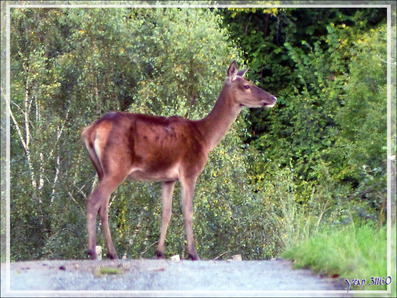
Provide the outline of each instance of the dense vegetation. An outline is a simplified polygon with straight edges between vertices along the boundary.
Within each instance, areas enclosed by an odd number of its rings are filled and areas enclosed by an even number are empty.
[[[85,201],[97,182],[94,171],[80,141],[80,132],[84,127],[110,109],[169,116],[175,114],[197,120],[210,111],[220,91],[228,66],[233,59],[250,67],[249,79],[278,97],[278,104],[274,109],[244,111],[219,147],[215,149],[197,184],[195,200],[195,231],[199,256],[204,259],[225,258],[240,252],[245,260],[271,258],[323,227],[338,229],[353,222],[372,221],[379,227],[384,226],[386,215],[387,82],[386,77],[386,10],[377,8],[347,9],[176,9],[74,9],[13,8],[11,12],[11,256],[13,260],[48,258],[83,258],[86,247]],[[129,258],[153,257],[158,238],[161,210],[159,184],[126,182],[111,196],[110,223],[117,252]],[[186,256],[178,187],[174,195],[173,216],[167,237],[167,255],[178,254]]]
[[[250,167],[254,185],[260,189],[271,189],[267,196],[281,197],[272,190],[275,181],[288,181],[291,185],[285,185],[285,197],[292,197],[291,201],[300,203],[289,207],[298,209],[319,225],[323,219],[333,224],[350,222],[354,217],[372,219],[382,224],[385,218],[386,186],[386,142],[387,88],[386,75],[386,38],[385,9],[302,9],[274,10],[260,12],[231,10],[226,13],[230,31],[248,51],[244,54],[252,66],[251,78],[258,81],[279,98],[278,108],[271,111],[269,115],[262,111],[253,111],[246,118],[252,133],[246,141],[262,153]],[[278,192],[284,188],[277,185]]]

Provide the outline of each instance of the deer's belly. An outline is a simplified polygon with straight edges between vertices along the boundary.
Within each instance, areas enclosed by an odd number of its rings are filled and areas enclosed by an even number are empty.
[[[141,181],[152,181],[156,182],[169,181],[174,181],[178,179],[178,173],[179,175],[178,167],[174,167],[166,169],[158,169],[154,168],[148,169],[137,168],[132,170],[128,176],[129,180],[130,179]]]

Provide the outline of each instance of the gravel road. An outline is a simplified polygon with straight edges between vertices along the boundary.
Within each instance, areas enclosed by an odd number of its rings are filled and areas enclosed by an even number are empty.
[[[183,261],[137,259],[139,260],[95,261],[86,260],[64,261],[39,261],[11,263],[9,276],[6,269],[6,264],[2,264],[1,277],[2,297],[9,296],[109,296],[199,296],[304,296],[346,296],[345,284],[340,279],[322,278],[306,270],[296,270],[292,268],[291,262],[285,260],[255,261]]]

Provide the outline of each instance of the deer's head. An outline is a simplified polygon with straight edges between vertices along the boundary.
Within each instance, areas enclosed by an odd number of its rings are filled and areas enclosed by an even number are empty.
[[[234,60],[228,69],[227,74],[228,76],[226,82],[233,97],[237,104],[241,106],[245,106],[249,108],[261,108],[259,107],[272,108],[276,104],[277,98],[271,94],[263,90],[247,80],[244,77],[245,74],[249,69],[239,71],[237,67],[236,61]]]

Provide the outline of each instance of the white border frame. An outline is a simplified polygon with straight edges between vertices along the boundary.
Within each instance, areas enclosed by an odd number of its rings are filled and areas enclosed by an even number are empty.
[[[182,291],[60,291],[11,291],[10,278],[10,111],[10,8],[21,8],[25,7],[36,8],[127,8],[131,7],[138,8],[150,8],[154,7],[163,8],[177,7],[186,8],[225,8],[229,7],[238,8],[262,8],[266,7],[289,8],[330,8],[334,7],[351,8],[387,8],[387,171],[388,175],[387,186],[387,238],[387,276],[391,275],[391,204],[392,196],[391,189],[392,183],[391,179],[392,139],[392,118],[391,110],[396,99],[394,93],[392,98],[391,77],[392,73],[391,64],[393,57],[395,66],[396,62],[395,45],[392,50],[392,11],[396,12],[396,5],[382,3],[392,3],[392,1],[378,1],[382,4],[361,4],[357,1],[349,0],[358,4],[343,4],[350,1],[332,1],[339,4],[289,4],[273,5],[269,3],[261,4],[238,4],[203,4],[195,2],[188,4],[169,3],[165,4],[158,2],[154,4],[142,4],[136,1],[94,1],[102,4],[78,4],[54,4],[42,1],[32,1],[27,4],[11,4],[20,1],[8,1],[1,5],[2,11],[5,7],[6,27],[6,49],[5,68],[6,74],[5,89],[3,94],[3,79],[1,83],[2,91],[1,98],[5,98],[5,137],[1,136],[2,145],[1,150],[2,158],[4,153],[4,138],[5,142],[5,178],[6,208],[6,290],[2,289],[2,295],[6,294],[33,296],[59,296],[69,294],[68,296],[92,295],[103,296],[156,296],[160,295],[167,296],[182,296],[188,294],[196,296],[204,295],[213,296],[235,296],[239,294],[246,296],[260,296],[264,295],[281,296],[288,294],[295,296],[314,295],[345,295],[347,290],[333,291],[244,291],[239,292],[211,291],[196,291],[192,292]],[[391,283],[386,291],[354,290],[348,292],[354,294],[367,295],[378,294],[391,294]],[[2,68],[0,73],[4,73],[4,60],[2,56],[1,61]],[[131,4],[114,4],[117,2],[131,2]],[[397,277],[393,276],[392,284],[397,282]],[[1,174],[3,175],[3,161],[2,159]],[[49,1],[57,3],[63,1]],[[4,41],[2,35],[2,49]],[[4,25],[2,13],[2,25]],[[4,115],[3,110],[0,116]],[[242,1],[232,1],[240,3]]]

